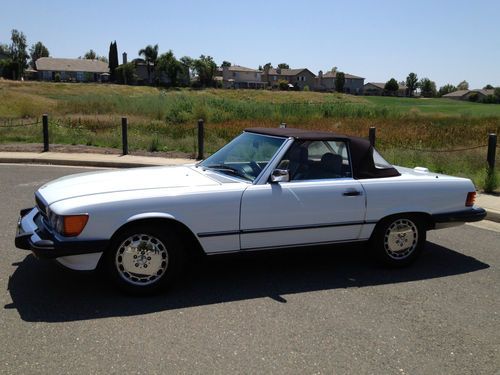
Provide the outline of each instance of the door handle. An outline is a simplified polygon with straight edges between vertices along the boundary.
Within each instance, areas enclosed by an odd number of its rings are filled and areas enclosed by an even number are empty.
[[[350,190],[347,190],[343,192],[343,196],[358,196],[363,194],[359,191],[354,189]]]

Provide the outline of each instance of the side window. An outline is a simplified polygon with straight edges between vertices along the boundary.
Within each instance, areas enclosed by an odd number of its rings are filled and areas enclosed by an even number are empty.
[[[294,143],[278,166],[279,169],[288,169],[291,181],[302,180],[333,179],[338,178],[352,178],[351,167],[347,145],[344,141],[305,141]]]

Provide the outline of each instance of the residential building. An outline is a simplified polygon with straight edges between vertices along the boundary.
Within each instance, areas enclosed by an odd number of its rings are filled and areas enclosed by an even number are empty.
[[[278,68],[276,69],[272,68],[266,73],[265,71],[262,75],[262,81],[268,84],[274,88],[278,87],[278,83],[280,80],[284,80],[294,87],[297,87],[302,90],[307,86],[309,89],[314,90],[316,75],[306,68],[294,69],[282,69]]]
[[[241,66],[237,65],[233,65],[228,67],[224,66],[222,69],[222,83],[224,88],[250,88],[248,89],[264,88],[267,83],[262,81],[262,71]]]
[[[331,71],[324,74],[321,70],[315,80],[314,90],[319,91],[336,91],[336,81],[337,71]],[[344,72],[345,77],[344,92],[348,94],[353,94],[357,95],[362,93],[364,84],[364,78],[353,75]]]
[[[388,94],[385,89],[385,87],[386,83],[382,82],[367,82],[363,87],[363,94],[369,96],[379,96],[388,95]],[[401,97],[407,96],[407,87],[404,85],[398,84],[399,88],[397,92],[395,94],[396,96]]]
[[[109,70],[108,63],[97,60],[81,59],[52,58],[48,57],[43,57],[36,60],[35,64],[37,75],[39,80],[54,81],[57,77],[62,81],[89,82],[98,82],[107,81],[109,78]]]
[[[494,89],[475,89],[473,90],[458,90],[447,94],[442,96],[442,98],[452,99],[457,100],[470,100],[472,95],[477,97],[475,99],[480,101],[490,95],[494,95]]]

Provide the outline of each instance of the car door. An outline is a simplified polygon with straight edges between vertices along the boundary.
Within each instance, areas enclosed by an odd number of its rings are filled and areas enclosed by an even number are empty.
[[[301,177],[287,182],[274,183],[268,182],[263,184],[250,186],[243,192],[240,215],[240,241],[242,250],[276,247],[349,241],[358,240],[365,216],[365,197],[362,185],[351,177],[350,162],[345,144],[341,145],[343,157],[342,159],[344,172],[334,177],[312,171],[313,167],[319,170],[324,154],[336,153],[330,148],[312,152],[318,146],[313,142],[306,143],[307,151],[301,153],[304,163],[309,164],[308,171],[302,168],[302,172],[295,174]],[[283,160],[281,164],[292,164],[292,156],[289,160]],[[301,167],[289,166],[290,170],[301,170]],[[295,151],[291,150],[290,155]]]

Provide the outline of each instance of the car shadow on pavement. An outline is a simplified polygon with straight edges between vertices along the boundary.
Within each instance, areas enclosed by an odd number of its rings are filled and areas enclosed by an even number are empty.
[[[428,242],[426,249],[417,262],[410,267],[399,269],[388,269],[377,266],[367,255],[367,248],[359,246],[350,246],[331,248],[298,249],[284,253],[220,256],[203,259],[190,266],[184,276],[168,291],[163,294],[147,297],[134,297],[121,294],[109,284],[106,278],[95,273],[79,273],[66,270],[51,262],[37,261],[31,254],[21,262],[9,280],[8,287],[13,302],[4,306],[5,309],[17,309],[23,321],[38,322],[63,322],[121,316],[130,316],[182,308],[266,297],[273,299],[277,303],[287,303],[286,295],[295,293],[382,285],[459,275],[488,268],[486,263],[433,243]]]

